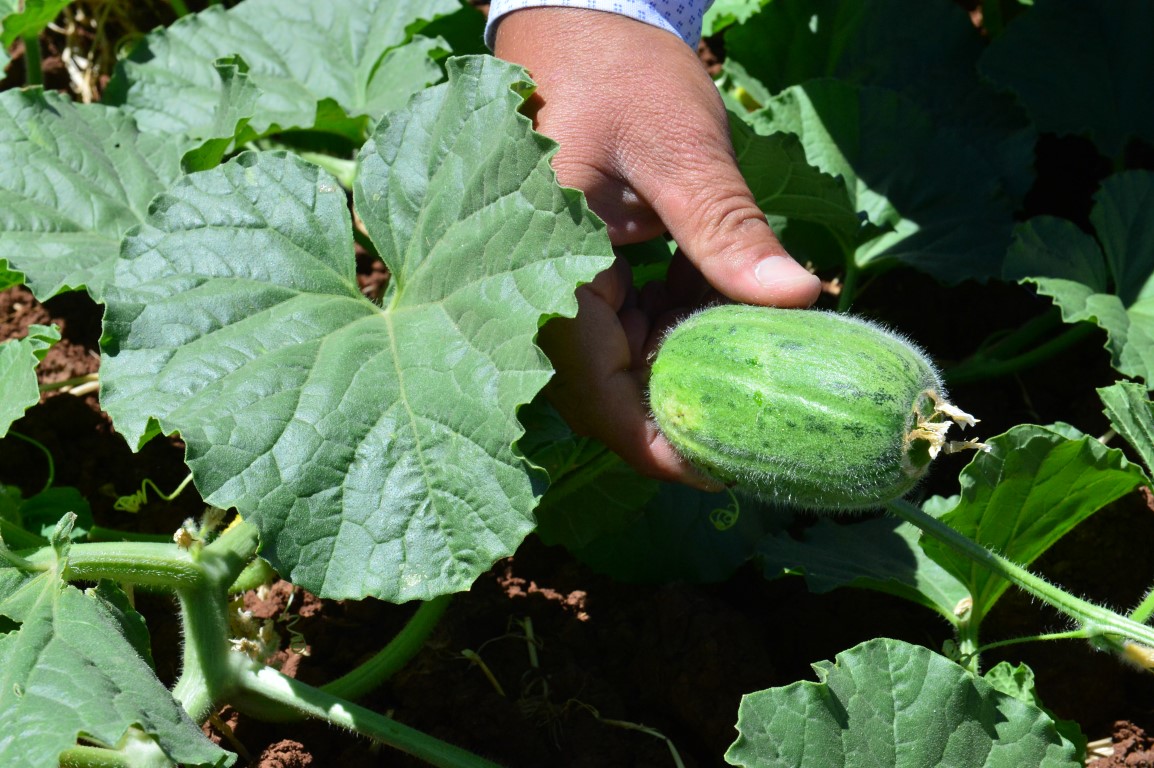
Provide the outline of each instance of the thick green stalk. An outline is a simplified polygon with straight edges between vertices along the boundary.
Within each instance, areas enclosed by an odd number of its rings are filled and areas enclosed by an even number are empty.
[[[116,542],[112,543],[76,543],[69,548],[64,578],[71,581],[94,581],[107,578],[120,582],[167,588],[177,590],[193,587],[203,581],[204,573],[200,565],[192,559],[191,554],[171,544],[140,542]],[[30,556],[31,561],[48,560],[56,556],[47,549]]]
[[[62,752],[59,759],[59,768],[131,768],[132,764],[129,757],[120,751],[88,746],[76,746]]]
[[[250,711],[258,717],[267,703],[290,708],[306,716],[320,719],[337,726],[351,730],[381,742],[440,768],[498,768],[497,764],[370,710],[288,677],[268,666],[255,670],[248,670],[240,675],[239,689],[233,703],[241,712]]]
[[[886,505],[889,511],[918,528],[925,534],[935,539],[1075,620],[1086,629],[1089,637],[1102,636],[1112,639],[1126,639],[1154,649],[1154,628],[1133,621],[1114,612],[1076,597],[1049,583],[1018,565],[976,543],[907,501],[899,499]]]
[[[185,638],[181,673],[172,691],[174,697],[184,708],[194,722],[201,723],[212,713],[215,703],[227,699],[235,684],[234,654],[229,645],[230,631],[227,609],[226,583],[222,586],[219,580],[207,575],[197,586],[177,590]]]
[[[245,658],[231,650],[229,639],[231,634],[228,617],[228,589],[255,555],[258,547],[258,533],[252,525],[242,522],[226,531],[216,540],[199,551],[191,551],[202,576],[199,580],[177,590],[181,608],[185,639],[181,676],[173,689],[173,694],[195,722],[203,722],[211,713],[215,703],[229,698],[238,681],[237,665]]]

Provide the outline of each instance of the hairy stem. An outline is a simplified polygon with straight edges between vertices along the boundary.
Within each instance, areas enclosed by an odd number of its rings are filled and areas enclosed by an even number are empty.
[[[130,758],[121,751],[89,746],[76,746],[66,750],[60,754],[59,763],[60,768],[130,768],[133,764]]]
[[[497,768],[496,764],[465,750],[442,741],[378,713],[342,699],[286,676],[270,667],[263,667],[258,670],[251,670],[240,675],[238,695],[234,703],[240,711],[252,711],[258,718],[267,703],[289,708],[303,715],[323,720],[337,726],[355,731],[441,768]]]
[[[1103,636],[1113,639],[1126,639],[1154,649],[1154,628],[1131,620],[1109,610],[1076,597],[1049,583],[1018,565],[976,543],[907,501],[899,499],[886,505],[889,511],[957,552],[1077,621],[1087,632],[1087,636]]]

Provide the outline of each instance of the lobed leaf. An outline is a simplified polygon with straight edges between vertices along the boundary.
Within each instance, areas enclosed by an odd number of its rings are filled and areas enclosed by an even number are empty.
[[[862,225],[843,181],[817,169],[807,161],[805,150],[797,136],[787,133],[777,133],[763,137],[739,120],[731,120],[731,133],[737,161],[760,208],[769,216],[816,223],[828,228],[841,242],[853,243],[858,237]]]
[[[1015,92],[1040,130],[1060,134],[1087,135],[1106,157],[1121,159],[1129,139],[1139,138],[1154,144],[1154,105],[1148,97],[1154,89],[1154,49],[1149,44],[1150,29],[1154,29],[1154,6],[1146,2],[1118,3],[1089,3],[1076,0],[1052,0],[1037,4],[1018,16],[989,47],[979,63],[984,76]]]
[[[0,270],[7,274],[18,271],[38,299],[44,300],[64,290],[86,289],[99,301],[112,271],[122,235],[145,218],[149,201],[181,175],[180,158],[188,143],[184,137],[143,135],[129,116],[99,105],[78,105],[53,92],[14,89],[0,93]]]
[[[108,303],[102,377],[104,407],[134,447],[159,431],[181,433],[197,487],[210,504],[236,508],[260,529],[264,555],[284,577],[323,596],[413,600],[464,589],[497,559],[511,553],[532,527],[533,494],[527,466],[512,447],[522,432],[515,412],[543,386],[551,369],[532,341],[544,317],[575,312],[574,288],[611,264],[609,241],[576,192],[558,187],[548,161],[556,145],[532,132],[514,89],[527,89],[522,70],[484,56],[450,61],[449,82],[420,94],[407,109],[387,117],[362,152],[355,197],[359,214],[393,276],[382,308],[362,296],[355,281],[351,223],[342,189],[321,169],[283,153],[244,154],[212,171],[189,175],[156,201],[149,222],[127,238]]]
[[[864,0],[852,4],[829,0],[775,0],[743,24],[726,32],[726,71],[739,70],[771,94],[815,79],[829,78],[896,91],[931,117],[936,131],[950,136],[949,142],[965,146],[968,155],[985,166],[984,173],[998,179],[1003,194],[1016,200],[1025,194],[1032,184],[1034,131],[1023,110],[977,75],[977,63],[986,44],[964,10],[956,4],[941,0],[911,4],[902,0]]]
[[[339,133],[359,143],[364,138],[365,120],[349,124],[347,117],[377,120],[389,111],[402,107],[411,95],[442,78],[442,71],[432,57],[440,43],[417,34],[430,20],[459,9],[456,0],[312,0],[288,3],[277,0],[249,0],[232,8],[212,7],[150,34],[120,66],[105,96],[106,103],[122,106],[145,130],[209,136],[223,88],[213,62],[239,54],[247,62],[251,84],[258,92],[247,127],[254,137],[291,129],[313,129]]]
[[[1085,518],[1146,482],[1141,467],[1128,462],[1119,450],[1109,449],[1095,438],[1079,435],[1073,438],[1069,429],[1021,425],[988,441],[989,452],[979,452],[960,474],[961,494],[958,504],[940,519],[961,533],[1024,567],[1031,563]],[[923,538],[922,545],[928,555],[963,583],[973,597],[972,621],[979,622],[1008,587],[1008,582],[934,539]]]
[[[838,655],[833,663],[823,661],[813,665],[819,682],[804,681],[743,696],[736,725],[740,735],[724,756],[729,764],[751,768],[862,768],[885,765],[891,768],[975,768],[1017,768],[1028,765],[1043,768],[1075,768],[1080,765],[1074,745],[1059,734],[1049,716],[1035,706],[995,690],[989,683],[933,651],[892,639],[873,639]]]
[[[822,517],[798,539],[784,532],[766,537],[759,542],[757,552],[767,579],[787,573],[803,574],[809,591],[820,594],[845,586],[863,587],[896,595],[927,607],[954,623],[957,619],[956,608],[969,594],[964,585],[926,555],[918,543],[921,531],[892,517],[886,517],[844,524]]]
[[[30,578],[0,563],[0,614],[18,623],[18,627],[0,635],[0,740],[0,763],[11,768],[38,768],[59,763],[59,753],[75,745],[80,737],[89,743],[116,749],[135,728],[149,735],[171,761],[190,766],[229,766],[236,758],[209,741],[154,674],[146,660],[136,652],[141,639],[138,619],[127,612],[127,603],[119,598],[109,603],[108,586],[82,591],[62,581],[55,572],[44,572]],[[124,635],[131,626],[132,641]]]
[[[13,423],[22,416],[26,410],[39,402],[40,392],[35,369],[50,347],[61,339],[59,328],[55,326],[31,325],[25,337],[0,343],[0,437],[5,436]]]
[[[853,211],[862,213],[872,226],[847,245],[859,267],[897,260],[951,283],[1000,275],[1012,225],[1012,204],[1005,199],[996,178],[987,171],[987,165],[973,149],[940,129],[929,114],[901,94],[881,88],[827,79],[791,86],[770,99],[764,108],[745,116],[761,135],[783,132],[799,137],[808,162],[826,174],[843,179]]]
[[[1013,242],[1006,256],[1004,279],[1033,283],[1041,294],[1048,296],[1060,307],[1065,322],[1091,321],[1106,330],[1113,366],[1122,373],[1144,380],[1154,386],[1154,225],[1148,213],[1154,203],[1154,171],[1130,171],[1113,175],[1103,182],[1090,215],[1095,234],[1088,234],[1067,220],[1049,216],[1038,216],[1016,227]]]

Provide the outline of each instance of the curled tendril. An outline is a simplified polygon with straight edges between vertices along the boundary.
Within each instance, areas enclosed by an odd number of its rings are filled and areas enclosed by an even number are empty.
[[[725,531],[731,528],[737,523],[740,513],[740,506],[736,496],[731,489],[725,489],[729,495],[732,502],[730,506],[712,510],[709,514],[709,520],[716,530],[721,531]]]

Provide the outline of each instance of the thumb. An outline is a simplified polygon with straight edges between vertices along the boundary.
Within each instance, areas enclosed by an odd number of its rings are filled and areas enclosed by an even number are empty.
[[[687,257],[713,287],[730,298],[744,303],[785,307],[809,307],[821,292],[821,282],[787,253],[770,227],[731,157],[722,148],[702,154],[700,148],[690,167],[676,168],[676,162],[658,166],[657,177],[647,180],[655,190],[648,196],[652,207]]]

